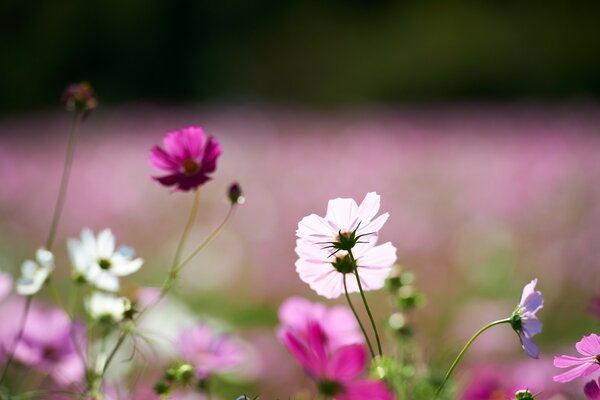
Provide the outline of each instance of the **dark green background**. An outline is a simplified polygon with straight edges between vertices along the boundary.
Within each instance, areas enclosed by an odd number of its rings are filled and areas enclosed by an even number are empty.
[[[70,82],[88,78],[98,90],[103,105],[127,101],[191,102],[200,101],[233,102],[279,102],[320,106],[378,102],[437,101],[472,99],[543,99],[558,100],[587,98],[600,96],[600,1],[458,1],[424,0],[417,1],[367,0],[212,0],[133,0],[39,1],[3,0],[0,4],[0,64],[0,111],[4,113],[54,106],[64,85]]]

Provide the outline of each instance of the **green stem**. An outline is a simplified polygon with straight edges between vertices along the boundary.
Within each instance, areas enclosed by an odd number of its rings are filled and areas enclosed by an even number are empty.
[[[505,319],[499,320],[489,323],[480,329],[470,338],[456,358],[447,372],[442,382],[437,391],[434,399],[437,399],[443,390],[444,386],[454,370],[461,360],[466,352],[474,341],[484,332],[491,327],[505,323],[510,323],[510,317]]]
[[[359,290],[361,297],[369,318],[370,322],[376,338],[377,345],[379,356],[381,357],[383,356],[381,343],[378,331],[373,317],[365,295],[362,286],[357,267],[355,267],[354,272],[357,282]],[[353,261],[354,261],[354,265],[357,265],[353,255],[351,249],[348,253]]]
[[[58,225],[63,208],[69,181],[70,174],[72,167],[76,141],[77,132],[81,118],[81,113],[75,113],[69,136],[64,165],[60,185],[59,192],[56,203],[49,232],[45,246],[46,250],[50,250],[53,244],[55,238]]]
[[[184,246],[192,226],[193,226],[196,217],[199,204],[199,196],[200,190],[196,188],[194,196],[192,207],[188,219],[181,236],[175,253],[171,268],[171,272],[173,272],[179,263]]]
[[[28,296],[25,302],[24,309],[18,332],[16,336],[11,345],[11,349],[2,373],[0,380],[0,384],[3,382],[7,374],[10,365],[14,357],[15,352],[17,346],[23,335],[27,319],[28,314],[32,303],[33,296]]]
[[[346,299],[357,321],[365,339],[367,344],[370,351],[371,357],[374,358],[375,354],[372,345],[364,327],[352,303],[347,289],[346,274],[344,274],[343,277],[344,290]]]

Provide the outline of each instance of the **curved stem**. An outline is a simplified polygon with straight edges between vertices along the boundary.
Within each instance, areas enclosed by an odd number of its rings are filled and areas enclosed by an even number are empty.
[[[366,341],[372,358],[374,358],[375,354],[372,345],[364,327],[351,301],[347,288],[346,278],[346,274],[344,274],[343,277],[344,290],[346,299],[355,317],[364,336]]]
[[[53,244],[61,215],[68,187],[69,179],[73,161],[78,127],[81,120],[81,113],[75,113],[69,136],[64,165],[60,185],[59,191],[53,214],[51,225],[45,246],[46,250],[50,250]]]
[[[11,345],[11,349],[2,373],[0,380],[0,384],[4,381],[10,365],[14,357],[15,352],[19,342],[23,336],[28,314],[32,303],[33,296],[28,296],[25,303],[23,313],[17,334]]]
[[[437,399],[441,393],[443,389],[445,384],[454,370],[461,360],[466,352],[474,341],[485,331],[491,327],[505,323],[510,323],[510,318],[499,320],[489,323],[480,329],[470,338],[456,358],[447,372],[442,382],[435,395],[435,399]]]
[[[355,267],[354,272],[357,282],[362,300],[366,310],[373,330],[376,338],[377,345],[379,356],[381,357],[383,356],[381,343],[377,328],[365,295],[362,286],[358,272],[357,267]],[[353,255],[351,250],[348,253],[356,266],[356,262]]]
[[[188,219],[181,236],[178,244],[176,250],[172,264],[171,268],[171,272],[173,272],[179,263],[184,246],[192,226],[193,226],[196,217],[199,204],[199,198],[200,190],[196,188],[195,192],[192,207]]]

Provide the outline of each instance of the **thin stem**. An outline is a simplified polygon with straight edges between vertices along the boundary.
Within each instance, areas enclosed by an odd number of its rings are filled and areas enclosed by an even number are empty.
[[[383,356],[381,343],[378,331],[364,292],[358,272],[358,270],[355,266],[354,272],[357,282],[359,290],[361,297],[369,318],[370,322],[376,338],[377,345],[379,356],[381,357]],[[351,249],[348,253],[353,261],[354,261],[354,265],[357,265],[353,255]]]
[[[190,231],[193,225],[196,218],[199,202],[199,198],[200,190],[196,188],[194,196],[192,207],[188,219],[181,236],[175,253],[171,268],[171,272],[173,272],[179,263],[184,246]]]
[[[369,348],[372,359],[373,357],[374,359],[375,355],[372,345],[364,327],[351,301],[347,288],[346,278],[346,274],[344,274],[343,277],[344,290],[346,299],[357,321]]]
[[[3,382],[7,374],[10,365],[14,357],[15,352],[18,344],[23,336],[28,314],[32,303],[33,296],[28,296],[25,302],[24,309],[19,328],[18,332],[11,346],[11,350],[8,358],[3,370],[2,374],[0,378],[0,384]]]
[[[109,355],[104,365],[103,369],[101,373],[101,378],[102,378],[107,370],[109,365],[117,353],[117,352],[121,346],[124,342],[129,333],[129,331],[124,331],[119,338],[117,343]]]
[[[461,360],[468,349],[471,345],[483,332],[492,327],[498,325],[505,323],[510,323],[510,317],[505,319],[499,320],[489,323],[480,329],[470,338],[456,358],[447,372],[444,378],[435,395],[435,399],[437,399],[441,393],[443,389],[445,384],[454,370]]]
[[[59,192],[54,210],[51,224],[45,247],[49,251],[53,244],[58,226],[59,221],[61,216],[68,187],[69,179],[72,166],[75,148],[77,132],[81,119],[81,113],[75,113],[69,136],[64,165],[60,185]]]

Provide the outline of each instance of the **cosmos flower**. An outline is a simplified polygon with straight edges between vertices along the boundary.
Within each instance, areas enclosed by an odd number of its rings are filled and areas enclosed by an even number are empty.
[[[214,137],[210,136],[206,138],[204,131],[200,126],[190,126],[179,130],[168,132],[163,139],[164,150],[157,145],[152,148],[149,160],[152,166],[162,170],[169,171],[167,175],[152,178],[166,186],[175,186],[177,191],[187,191],[198,188],[212,178],[207,175],[215,171],[217,158],[221,155],[221,147]]]
[[[597,380],[592,380],[588,382],[587,382],[584,387],[584,393],[586,396],[588,400],[600,400],[600,387],[596,381]]]
[[[342,249],[333,253],[329,250],[310,243],[302,239],[298,239],[295,251],[299,257],[295,264],[297,272],[301,279],[320,295],[331,299],[339,297],[344,291],[344,278],[349,293],[360,291],[354,272],[358,272],[363,290],[377,290],[383,287],[386,279],[389,275],[396,260],[396,249],[390,242],[380,245],[374,246],[370,243],[357,243],[352,250],[352,254]]]
[[[131,301],[125,297],[118,297],[111,294],[107,294],[100,292],[94,292],[88,299],[86,302],[87,311],[94,320],[99,320],[117,322],[121,321],[124,317],[127,311],[131,309]]]
[[[318,323],[322,328],[328,348],[333,349],[346,345],[356,343],[364,343],[364,338],[357,322],[349,308],[345,306],[340,306],[328,307],[321,303],[313,303],[306,299],[299,297],[290,297],[281,304],[278,313],[281,325],[278,331],[278,337],[283,338],[289,331],[296,336],[307,340],[308,336],[308,329],[311,323]]]
[[[303,218],[299,223],[296,233],[298,238],[322,247],[328,246],[332,251],[343,250],[350,251],[358,242],[376,242],[380,230],[389,217],[387,212],[375,218],[380,208],[380,196],[374,192],[369,192],[365,197],[361,204],[357,205],[355,200],[347,198],[337,198],[329,201],[326,216],[322,217],[312,214]]]
[[[541,292],[534,290],[537,283],[537,277],[524,287],[522,294],[521,301],[514,311],[510,319],[510,323],[512,327],[518,335],[524,350],[531,358],[539,358],[539,349],[532,339],[533,336],[541,332],[542,328],[542,324],[535,314],[543,307],[544,300]]]
[[[291,332],[286,333],[282,338],[287,348],[302,365],[310,377],[315,381],[319,394],[327,398],[334,398],[338,400],[393,400],[393,395],[382,381],[362,377],[370,362],[365,346],[361,344],[353,344],[341,347],[332,352],[328,352],[324,332],[318,323],[311,323],[308,329],[308,336],[306,341],[300,339]]]
[[[36,261],[27,260],[22,264],[21,271],[21,275],[16,284],[16,292],[21,295],[28,296],[32,295],[38,292],[46,281],[48,277],[55,267],[54,262],[54,257],[52,253],[44,248],[39,248],[36,253]]]
[[[218,333],[205,324],[201,323],[189,329],[183,331],[179,336],[178,345],[179,350],[184,359],[193,365],[199,379],[205,379],[215,373],[231,372],[242,364],[244,356],[244,351],[241,345],[230,336]]]
[[[119,288],[119,277],[131,274],[139,270],[143,263],[142,258],[136,258],[133,249],[124,246],[115,250],[115,238],[110,229],[104,229],[95,236],[91,230],[86,228],[82,231],[80,240],[74,239],[69,239],[68,244],[69,256],[77,274],[91,285],[103,290],[110,291],[117,291]]]
[[[577,357],[565,355],[554,357],[554,366],[560,368],[573,368],[568,371],[553,377],[554,381],[565,383],[580,377],[585,377],[599,370],[600,368],[600,336],[593,334],[583,337],[575,346],[577,350],[583,357]]]

